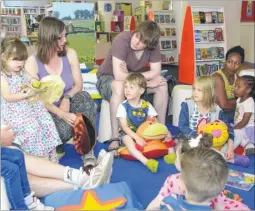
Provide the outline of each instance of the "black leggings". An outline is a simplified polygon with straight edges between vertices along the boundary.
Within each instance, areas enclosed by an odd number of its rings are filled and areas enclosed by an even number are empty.
[[[96,115],[96,107],[94,102],[89,93],[85,92],[86,91],[82,91],[73,96],[72,98],[70,108],[70,113],[81,113],[87,117],[92,123],[95,129]],[[63,144],[58,146],[57,148],[57,152],[63,152],[64,150],[64,145],[69,139],[73,137],[73,128],[62,119],[57,116],[56,114],[50,113],[52,116],[59,134],[61,140]]]

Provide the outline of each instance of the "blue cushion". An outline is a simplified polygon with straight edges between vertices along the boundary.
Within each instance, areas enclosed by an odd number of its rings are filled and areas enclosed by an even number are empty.
[[[120,182],[118,183],[106,184],[91,190],[83,191],[85,190],[78,190],[62,191],[54,193],[48,196],[41,199],[41,200],[45,205],[54,207],[59,210],[90,210],[94,209],[101,210],[108,210],[112,209],[121,210],[142,210],[143,208],[141,204],[137,200],[135,196],[133,195],[126,182]]]

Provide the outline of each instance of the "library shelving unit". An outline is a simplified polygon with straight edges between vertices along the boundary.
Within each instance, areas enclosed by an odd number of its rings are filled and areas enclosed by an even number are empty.
[[[20,36],[21,34],[21,15],[19,14],[1,14],[1,30],[5,31],[8,34],[6,35]]]
[[[199,7],[187,6],[186,11],[183,27],[181,45],[180,49],[179,68],[179,81],[183,83],[189,84],[193,83],[195,78],[202,75],[210,75],[217,70],[222,68],[224,66],[225,54],[227,51],[226,28],[224,14],[225,16],[223,7]]]
[[[178,61],[178,49],[176,31],[176,21],[175,12],[172,10],[162,10],[158,11],[153,11],[154,15],[154,21],[159,25],[161,33],[160,39],[159,43],[160,43],[161,56],[162,60],[162,64],[166,64],[177,63]]]

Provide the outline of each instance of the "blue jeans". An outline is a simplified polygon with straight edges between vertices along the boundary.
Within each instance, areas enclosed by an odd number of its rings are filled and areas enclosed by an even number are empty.
[[[24,154],[20,151],[15,149],[11,149],[6,147],[1,147],[1,176],[4,177],[7,195],[13,210],[28,210],[28,208],[26,204],[25,203],[24,198],[30,194],[31,192],[28,180],[27,175],[24,158]]]
[[[229,124],[234,123],[234,120],[235,110],[229,111],[224,110],[223,112],[225,117],[227,120]]]

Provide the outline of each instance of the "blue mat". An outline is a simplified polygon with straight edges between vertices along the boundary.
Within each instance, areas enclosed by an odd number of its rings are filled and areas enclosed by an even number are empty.
[[[112,178],[111,179],[111,183],[125,181],[133,191],[135,195],[145,209],[150,202],[158,193],[164,182],[166,178],[169,174],[174,174],[178,172],[174,165],[168,165],[164,162],[162,158],[159,159],[159,171],[155,174],[152,173],[145,167],[139,162],[135,161],[130,161],[119,158],[114,161]],[[81,157],[76,153],[72,145],[66,143],[65,148],[66,155],[59,162],[64,165],[68,165],[75,168],[79,168],[82,163]],[[255,210],[254,199],[254,186],[249,192],[245,191],[226,186],[225,190],[226,189],[238,194],[243,198],[243,202],[248,205],[250,209]],[[250,168],[244,168],[236,166],[229,164],[229,168],[245,172],[254,174],[254,156],[249,156],[250,160]],[[99,143],[98,142],[94,150],[96,157],[101,149],[106,149],[107,145]],[[178,131],[177,128],[169,125],[167,125],[171,131],[173,135],[176,135]]]

